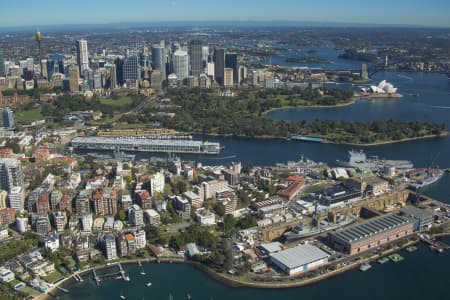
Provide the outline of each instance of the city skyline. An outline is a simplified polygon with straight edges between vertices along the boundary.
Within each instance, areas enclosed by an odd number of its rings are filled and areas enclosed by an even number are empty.
[[[257,1],[253,0],[243,2],[235,0],[224,2],[212,3],[206,0],[188,1],[150,1],[130,0],[124,5],[117,1],[107,1],[103,0],[95,1],[79,0],[75,6],[65,2],[56,2],[52,0],[46,0],[40,1],[38,6],[29,0],[18,3],[10,2],[0,4],[0,28],[28,26],[65,25],[124,23],[193,22],[222,22],[227,21],[250,22],[297,22],[361,24],[387,25],[402,25],[444,27],[450,27],[450,20],[447,15],[450,10],[450,2],[443,0],[422,1],[418,0],[410,1],[405,0],[395,1],[380,0],[376,1],[359,1],[353,0],[339,1],[323,0],[314,2],[282,0],[276,2],[264,0]],[[24,6],[32,9],[23,10]]]

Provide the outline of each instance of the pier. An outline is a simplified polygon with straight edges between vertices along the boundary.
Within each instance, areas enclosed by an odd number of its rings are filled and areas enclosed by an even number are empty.
[[[97,286],[99,286],[101,281],[100,277],[98,277],[98,275],[96,273],[95,269],[96,268],[92,269],[94,278],[96,282]]]
[[[70,292],[66,289],[59,286],[56,286],[57,289],[65,293],[69,293]]]

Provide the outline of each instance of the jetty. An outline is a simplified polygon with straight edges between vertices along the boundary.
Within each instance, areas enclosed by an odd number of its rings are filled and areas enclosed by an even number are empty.
[[[65,293],[69,293],[70,292],[66,289],[59,286],[56,286],[57,289]]]
[[[97,286],[99,286],[101,281],[100,277],[98,277],[98,275],[96,273],[95,269],[96,268],[92,269],[93,273],[93,276],[96,282]]]

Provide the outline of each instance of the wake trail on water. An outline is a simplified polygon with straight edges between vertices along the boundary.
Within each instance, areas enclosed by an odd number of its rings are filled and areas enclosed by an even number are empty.
[[[445,109],[450,109],[450,106],[431,106],[432,108]]]
[[[398,77],[407,79],[413,81],[413,78],[411,77],[406,76],[402,75],[397,75]]]

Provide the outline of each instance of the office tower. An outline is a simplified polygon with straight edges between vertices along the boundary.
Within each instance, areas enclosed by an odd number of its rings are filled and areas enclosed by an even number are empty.
[[[233,69],[231,68],[224,68],[224,78],[223,85],[226,87],[232,87],[233,85]]]
[[[366,64],[362,64],[361,73],[361,77],[363,80],[367,80],[368,79],[368,75],[367,66]]]
[[[112,64],[110,68],[109,86],[112,89],[116,89],[117,87],[116,67],[116,65],[114,64]]]
[[[5,66],[3,55],[3,54],[0,50],[0,77],[4,76],[6,75]]]
[[[51,80],[53,73],[55,73],[55,61],[52,59],[48,59],[46,62],[46,70],[47,74],[46,78]]]
[[[191,75],[197,77],[203,72],[202,48],[202,42],[199,40],[192,40],[189,45],[189,54],[191,66]]]
[[[95,73],[93,76],[93,88],[96,89],[101,89],[102,87],[102,81],[101,74],[99,73]]]
[[[123,66],[124,62],[122,59],[118,58],[117,58],[114,63],[116,67],[116,75],[117,83],[118,87],[122,87],[124,83],[123,76]]]
[[[154,91],[160,91],[162,86],[161,84],[163,80],[162,79],[161,71],[159,70],[153,70],[151,74],[151,86]]]
[[[214,76],[216,81],[219,85],[223,85],[224,81],[224,77],[225,59],[225,50],[223,49],[215,49],[214,54]]]
[[[227,53],[225,56],[225,67],[227,68],[231,68],[233,71],[233,83],[236,84],[238,83],[238,73],[237,54],[235,53]]]
[[[58,87],[63,87],[63,81],[65,78],[64,74],[60,73],[53,73],[51,79],[52,79],[53,85],[55,88]]]
[[[164,45],[153,45],[151,49],[152,55],[152,66],[153,70],[159,70],[161,73],[161,77],[163,82],[166,78],[166,61],[165,50]]]
[[[207,64],[209,60],[209,47],[207,46],[202,46],[202,60],[203,66],[201,67],[206,68]]]
[[[247,74],[247,68],[245,66],[241,65],[240,67],[239,65],[239,70],[238,83],[240,84],[247,79],[248,75]]]
[[[123,64],[123,80],[126,84],[127,82],[127,87],[134,86],[138,87],[137,86],[138,83],[140,79],[140,75],[139,60],[137,55],[133,55],[131,56],[126,58]]]
[[[42,59],[40,64],[41,68],[41,73],[42,77],[47,78],[48,78],[47,60],[48,59]]]
[[[79,69],[77,66],[73,65],[71,66],[69,66],[69,88],[71,92],[78,92],[79,90],[79,78],[80,80],[79,73]]]
[[[2,127],[10,128],[14,127],[14,121],[13,112],[12,110],[8,108],[4,108],[2,111]]]
[[[77,47],[77,63],[79,67],[79,74],[84,74],[85,70],[89,69],[89,59],[88,54],[87,41],[84,39],[80,39],[82,40],[78,40],[76,45]]]
[[[185,51],[179,50],[175,52],[174,52],[172,56],[172,71],[177,75],[178,79],[182,82],[189,76],[189,57],[187,52]]]
[[[212,78],[213,82],[215,79],[215,67],[213,62],[208,62],[207,65],[206,74],[211,78]]]

